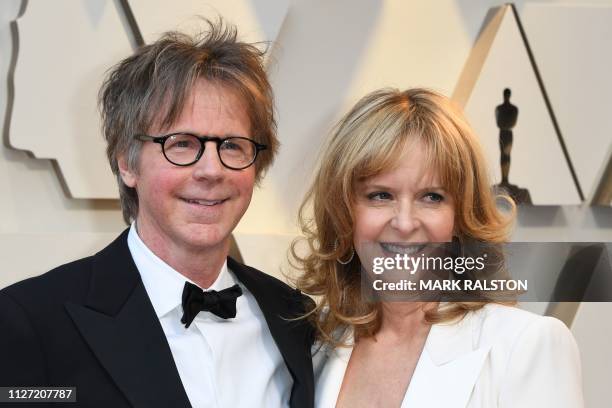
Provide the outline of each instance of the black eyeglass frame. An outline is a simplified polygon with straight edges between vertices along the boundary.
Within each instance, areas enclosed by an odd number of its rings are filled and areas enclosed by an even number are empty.
[[[252,139],[240,136],[233,136],[223,137],[204,135],[200,136],[192,133],[184,132],[177,132],[166,135],[158,136],[153,136],[142,134],[137,134],[133,136],[140,141],[151,141],[160,144],[162,148],[162,152],[167,161],[177,166],[184,167],[192,165],[198,162],[202,156],[205,150],[205,143],[211,141],[216,143],[216,148],[219,159],[223,166],[232,170],[242,170],[247,168],[254,164],[258,156],[259,152],[268,148],[268,146],[256,142]],[[165,141],[171,137],[178,135],[186,135],[194,137],[200,141],[200,149],[194,160],[187,164],[178,164],[169,159],[165,151]],[[238,139],[245,140],[251,143],[255,146],[255,153],[251,162],[242,167],[235,167],[229,166],[222,160],[220,150],[222,144],[231,139]]]

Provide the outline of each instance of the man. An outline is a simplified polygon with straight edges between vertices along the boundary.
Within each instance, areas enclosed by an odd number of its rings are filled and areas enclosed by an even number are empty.
[[[309,407],[313,405],[313,380],[310,350],[313,336],[311,326],[303,319],[294,319],[308,312],[308,299],[274,278],[228,258],[231,233],[249,205],[254,186],[273,159],[277,145],[272,93],[262,65],[263,53],[254,46],[236,41],[236,30],[210,23],[210,29],[200,40],[172,32],[121,62],[112,70],[100,92],[104,132],[110,164],[118,180],[124,217],[132,226],[101,252],[0,290],[0,386],[75,386],[78,407]]]

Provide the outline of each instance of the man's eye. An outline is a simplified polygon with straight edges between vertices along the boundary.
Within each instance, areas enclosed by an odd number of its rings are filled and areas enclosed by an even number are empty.
[[[165,146],[166,150],[177,149],[183,150],[186,149],[191,149],[198,148],[196,140],[181,138],[171,138],[166,141]]]
[[[444,201],[444,196],[441,195],[441,194],[433,192],[429,192],[424,195],[424,199],[429,202],[438,203]]]
[[[391,194],[387,192],[375,192],[367,194],[367,198],[370,200],[379,201],[389,200],[393,198]]]
[[[221,145],[221,149],[226,150],[243,150],[241,145],[238,143],[230,141],[226,141]]]

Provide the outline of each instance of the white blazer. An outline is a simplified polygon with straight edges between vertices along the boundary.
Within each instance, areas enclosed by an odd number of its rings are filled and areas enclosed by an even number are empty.
[[[493,304],[489,304],[477,311],[468,313],[458,324],[433,324],[402,403],[401,407],[452,408],[456,407],[509,408],[535,407],[579,408],[584,406],[579,351],[572,335],[565,325],[555,318],[540,316],[517,308]],[[314,363],[316,384],[315,395],[315,406],[323,408],[335,407],[352,348],[335,348],[324,347],[315,352]]]

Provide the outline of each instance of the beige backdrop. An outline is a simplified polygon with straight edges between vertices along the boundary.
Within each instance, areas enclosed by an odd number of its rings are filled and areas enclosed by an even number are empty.
[[[0,91],[4,143],[0,150],[0,254],[4,262],[0,280],[0,287],[101,249],[124,227],[116,200],[99,198],[115,194],[107,165],[103,163],[93,101],[101,72],[134,44],[118,1],[62,1],[30,0],[27,7],[48,9],[44,17],[28,16],[27,8],[20,23],[19,42],[14,42],[9,23],[18,17],[21,0],[0,1],[0,76],[8,79],[13,59],[16,63],[13,84],[2,79]],[[500,4],[491,0],[370,0],[295,0],[280,2],[253,0],[232,2],[236,13],[223,2],[224,11],[249,28],[246,38],[276,38],[267,64],[277,100],[281,148],[278,160],[255,195],[251,206],[235,234],[246,262],[277,276],[286,268],[286,246],[297,234],[295,215],[315,163],[317,151],[333,123],[361,95],[380,86],[429,86],[451,96],[490,7]],[[598,1],[587,7],[583,1],[522,1],[516,2],[550,97],[588,199],[592,196],[610,155],[612,113],[612,54],[608,51],[612,38],[612,0]],[[520,208],[514,241],[612,241],[612,208],[592,207],[588,203]],[[610,304],[582,304],[575,314],[558,312],[571,326],[581,349],[588,407],[607,407],[607,388],[610,380],[612,324]],[[165,29],[163,18],[177,18],[175,3],[157,2],[160,7],[172,7],[171,12],[149,7],[150,17],[139,11],[139,1],[131,1],[138,21],[152,20],[144,31],[146,39]],[[98,156],[97,162],[63,150],[78,145]],[[71,71],[99,56],[88,72]],[[547,309],[545,304],[529,304],[524,307],[542,313]],[[100,36],[93,26],[105,31],[107,22],[113,27],[111,35]],[[57,152],[47,149],[57,140],[65,142]],[[180,4],[180,13],[188,13],[189,1]],[[169,29],[185,22],[167,21]],[[546,166],[547,156],[542,156],[539,164]],[[93,58],[85,52],[93,47]]]

